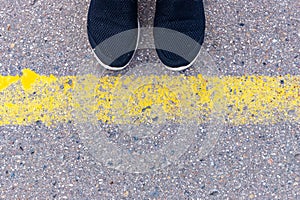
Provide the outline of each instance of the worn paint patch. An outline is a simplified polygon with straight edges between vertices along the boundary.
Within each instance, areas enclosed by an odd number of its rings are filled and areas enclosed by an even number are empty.
[[[26,68],[21,76],[0,76],[0,125],[28,125],[38,122],[42,122],[49,126],[74,120],[74,110],[83,110],[87,112],[77,112],[82,114],[81,120],[89,120],[90,114],[107,123],[133,123],[153,122],[159,123],[161,119],[181,118],[187,120],[197,120],[201,123],[201,116],[209,116],[215,114],[223,114],[228,123],[237,125],[242,124],[255,124],[276,123],[282,121],[300,121],[300,77],[287,75],[275,77],[263,76],[246,76],[206,77],[201,75],[188,77],[182,76],[171,77],[165,76],[133,77],[96,77],[92,75],[80,76],[68,76],[60,77],[40,75]],[[216,102],[223,107],[215,110]]]

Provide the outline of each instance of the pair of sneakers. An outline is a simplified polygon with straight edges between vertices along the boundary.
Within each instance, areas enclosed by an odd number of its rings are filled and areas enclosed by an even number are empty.
[[[155,47],[158,55],[163,64],[170,70],[178,71],[183,70],[189,67],[197,57],[204,39],[205,21],[204,9],[202,0],[157,0],[153,31]],[[137,10],[137,0],[91,0],[88,15],[87,29],[89,41],[97,58],[101,65],[110,70],[122,70],[128,65],[133,57],[138,44],[139,36],[139,26]]]

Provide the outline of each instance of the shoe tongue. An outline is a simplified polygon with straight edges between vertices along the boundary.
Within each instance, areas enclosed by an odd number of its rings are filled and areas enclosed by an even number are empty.
[[[108,8],[114,9],[116,11],[127,10],[131,10],[132,8],[136,8],[137,6],[137,1],[135,0],[104,0],[106,1],[105,4]]]
[[[157,2],[156,7],[156,11],[161,13],[167,16],[173,17],[175,14],[177,19],[186,18],[195,14],[196,7],[198,6],[194,0],[161,0]]]
[[[112,13],[117,13],[121,14],[126,13],[132,13],[137,12],[137,0],[92,0],[94,1],[94,5],[96,9],[96,10],[100,10],[107,13],[107,12]]]

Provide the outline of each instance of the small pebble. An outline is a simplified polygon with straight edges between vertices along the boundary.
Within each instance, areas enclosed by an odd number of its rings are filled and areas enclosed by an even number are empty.
[[[294,156],[297,161],[300,161],[300,153],[296,153],[295,156]]]
[[[218,189],[212,189],[209,193],[209,195],[214,196],[216,196],[220,193]]]
[[[129,191],[125,191],[123,194],[124,197],[128,197],[129,193]]]

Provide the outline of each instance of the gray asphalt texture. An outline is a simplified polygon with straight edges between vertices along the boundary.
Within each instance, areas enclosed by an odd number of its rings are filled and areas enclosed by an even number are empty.
[[[296,199],[300,199],[300,122],[286,122],[281,124],[261,125],[226,126],[216,146],[209,155],[201,159],[197,158],[191,148],[182,158],[183,166],[170,166],[155,172],[143,174],[132,174],[109,169],[96,162],[81,140],[76,129],[72,123],[62,124],[52,128],[39,124],[28,126],[8,126],[0,127],[0,199]],[[300,2],[295,0],[256,0],[252,1],[240,0],[214,0],[206,2],[207,29],[205,42],[207,49],[223,75],[238,75],[251,74],[275,76],[288,74],[300,75]],[[89,2],[72,0],[52,1],[28,0],[24,1],[18,0],[13,1],[1,0],[0,17],[0,74],[5,75],[20,75],[23,68],[29,68],[40,74],[53,74],[57,76],[73,75],[94,61],[86,36],[86,18]],[[155,1],[140,0],[140,13],[142,26],[149,26],[152,24]],[[145,60],[157,59],[152,51],[140,50],[136,56],[135,63]]]

